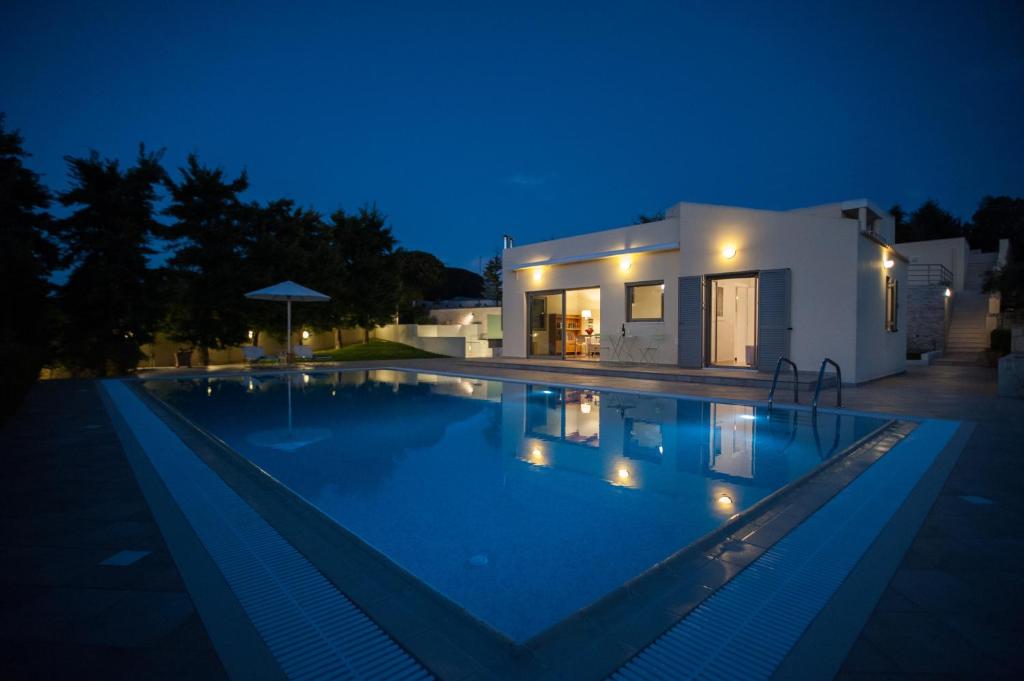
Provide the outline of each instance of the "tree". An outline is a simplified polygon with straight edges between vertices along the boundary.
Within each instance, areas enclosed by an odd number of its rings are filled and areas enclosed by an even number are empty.
[[[636,224],[643,224],[665,220],[665,215],[663,211],[659,211],[651,214],[650,215],[642,213],[636,216]]]
[[[163,212],[176,220],[162,234],[176,243],[177,248],[168,263],[170,301],[166,326],[170,339],[200,349],[202,364],[209,364],[209,348],[220,349],[241,344],[245,340],[249,326],[243,301],[247,282],[240,275],[244,267],[246,227],[243,205],[237,196],[248,188],[248,179],[244,172],[232,180],[227,180],[223,171],[202,165],[195,154],[190,154],[184,167],[179,169],[181,178],[177,183],[169,178],[165,181],[173,203]]]
[[[0,401],[0,418],[12,412],[17,402],[35,379],[51,351],[53,316],[49,295],[51,291],[49,276],[58,263],[58,248],[49,238],[52,222],[47,210],[52,197],[37,174],[24,166],[23,159],[29,155],[23,148],[23,139],[18,131],[6,132],[4,116],[0,113],[0,278],[6,295],[0,320],[0,347],[4,357],[2,375],[4,387]]]
[[[427,290],[425,294],[428,300],[446,300],[454,298],[481,298],[483,293],[483,280],[482,276],[474,272],[461,268],[445,267],[441,283],[438,287]]]
[[[262,205],[253,202],[245,206],[242,219],[247,226],[247,234],[243,275],[245,291],[266,287],[284,280],[293,280],[331,296],[331,303],[293,306],[293,329],[300,329],[306,323],[321,329],[337,323],[338,315],[337,284],[340,278],[339,266],[330,249],[328,229],[318,212],[297,207],[290,199],[278,199]],[[259,301],[245,300],[243,307],[248,322],[257,333],[263,328],[282,340],[285,334],[286,320],[282,305]],[[252,340],[259,345],[258,335]],[[287,346],[292,346],[291,339],[287,339]]]
[[[335,293],[344,316],[341,321],[364,328],[364,342],[368,342],[370,329],[392,322],[395,317],[399,300],[400,275],[393,256],[395,241],[390,228],[386,224],[386,216],[379,211],[375,205],[361,207],[355,214],[340,210],[331,215],[329,229],[333,252],[339,254],[341,288]]]
[[[960,220],[944,209],[934,200],[928,199],[918,209],[911,213],[908,219],[904,223],[897,222],[896,237],[897,243],[903,242],[931,240],[958,237],[964,234],[963,226]]]
[[[1024,310],[1024,258],[1015,258],[1010,260],[1002,267],[987,273],[983,289],[985,293],[1000,292],[1001,306],[1003,310]]]
[[[1011,243],[1011,253],[1016,257],[1024,257],[1024,198],[1004,196],[984,196],[972,218],[972,223],[968,231],[968,238],[973,248],[985,251],[997,251],[1000,239],[1009,239]]]
[[[503,263],[501,253],[496,253],[486,264],[484,268],[483,277],[484,285],[483,289],[484,297],[496,301],[500,304],[502,300],[502,291]]]
[[[400,323],[417,323],[425,321],[428,311],[422,304],[426,297],[425,292],[439,286],[443,280],[445,267],[442,261],[433,255],[423,251],[410,251],[399,247],[394,253],[394,261],[399,273],[400,285],[398,312]]]
[[[71,372],[104,376],[132,371],[143,357],[140,346],[152,342],[162,312],[159,274],[147,267],[147,259],[153,252],[149,246],[150,239],[160,228],[154,217],[154,203],[165,173],[160,164],[161,153],[147,153],[141,145],[135,165],[123,171],[116,160],[101,159],[95,151],[85,158],[66,157],[72,186],[58,197],[61,204],[75,210],[57,224],[65,249],[64,265],[75,267],[57,298],[64,322],[60,358]]]
[[[906,228],[906,213],[900,204],[897,203],[892,205],[888,212],[893,217],[895,229],[895,238],[898,243],[900,240],[900,236]]]

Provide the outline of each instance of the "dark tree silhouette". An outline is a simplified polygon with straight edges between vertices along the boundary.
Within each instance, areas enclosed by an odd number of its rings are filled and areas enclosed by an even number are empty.
[[[329,229],[333,249],[340,257],[339,288],[336,292],[337,301],[343,315],[340,321],[364,329],[364,342],[368,342],[370,329],[393,321],[398,308],[400,280],[399,272],[394,262],[395,240],[384,216],[375,205],[361,207],[355,214],[340,210],[331,215]]]
[[[188,156],[185,167],[179,169],[180,179],[176,182],[169,178],[166,182],[172,201],[165,213],[176,220],[162,232],[177,248],[168,263],[170,305],[164,327],[171,339],[199,349],[202,363],[209,364],[208,348],[220,349],[244,343],[249,326],[243,298],[247,283],[243,276],[246,240],[246,214],[238,195],[249,187],[245,172],[232,180],[226,179],[223,170],[203,166],[193,153]]]
[[[399,247],[394,253],[394,263],[399,273],[400,283],[398,314],[400,323],[424,323],[428,315],[426,309],[422,304],[426,297],[426,292],[440,285],[443,280],[445,267],[442,261],[431,254],[423,251],[410,251]]]
[[[660,221],[665,219],[665,215],[664,212],[656,212],[651,214],[646,214],[642,213],[637,215],[635,219],[637,224],[643,224]]]
[[[968,231],[968,237],[972,247],[986,251],[997,251],[1000,239],[1009,239],[1011,243],[1011,253],[1016,257],[1024,258],[1024,198],[1004,196],[985,196],[981,201],[978,208],[973,215],[971,224]]]
[[[52,198],[37,174],[24,166],[23,159],[29,155],[23,148],[23,139],[17,131],[6,132],[4,116],[0,113],[0,282],[7,293],[0,315],[0,352],[5,357],[0,374],[4,387],[0,392],[0,420],[13,411],[18,401],[37,376],[42,365],[49,358],[53,340],[53,310],[48,297],[51,291],[49,276],[58,263],[58,249],[49,238],[52,222],[47,211]]]
[[[902,225],[897,222],[896,235],[896,243],[905,242],[930,240],[959,237],[964,235],[964,230],[961,221],[943,208],[934,200],[928,199],[917,210],[913,211]]]
[[[74,209],[71,215],[57,222],[65,250],[65,265],[75,267],[57,298],[64,321],[60,357],[64,365],[74,373],[104,376],[132,371],[143,357],[140,346],[152,341],[162,314],[160,282],[157,273],[147,267],[150,239],[161,228],[154,218],[154,206],[158,188],[167,176],[160,164],[161,152],[148,154],[141,145],[135,165],[123,171],[116,160],[103,159],[95,152],[84,158],[66,157],[72,186],[59,196],[60,204]]]
[[[485,298],[491,299],[497,301],[500,305],[502,298],[502,293],[503,263],[501,254],[497,253],[493,257],[489,259],[484,268],[483,275],[484,288],[483,292]]]
[[[299,305],[293,306],[293,333],[299,333],[302,326],[328,327],[336,323],[337,312],[331,309],[337,302],[333,282],[337,282],[337,264],[331,253],[327,228],[318,212],[297,207],[290,199],[279,199],[263,205],[253,203],[246,206],[243,218],[247,226],[248,238],[245,250],[244,289],[248,291],[268,286],[286,280],[292,280],[332,296],[331,304]],[[284,339],[286,321],[282,305],[264,301],[245,301],[246,318],[252,330],[266,330],[279,339]],[[288,338],[288,347],[294,343]],[[258,335],[253,341],[258,344]]]
[[[461,268],[445,267],[441,285],[424,292],[428,300],[444,300],[461,297],[466,298],[481,298],[483,293],[483,278],[477,273]]]

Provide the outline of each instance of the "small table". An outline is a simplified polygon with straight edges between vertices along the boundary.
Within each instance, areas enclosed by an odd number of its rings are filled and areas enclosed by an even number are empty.
[[[636,362],[634,354],[639,341],[639,336],[625,335],[618,334],[612,337],[610,344],[612,355],[611,359],[614,361],[623,361]]]

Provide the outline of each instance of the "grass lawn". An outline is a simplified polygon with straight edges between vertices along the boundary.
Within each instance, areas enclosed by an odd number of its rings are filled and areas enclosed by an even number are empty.
[[[378,339],[371,339],[368,344],[354,344],[346,346],[340,349],[317,352],[314,356],[314,361],[342,361],[375,360],[410,359],[444,357],[444,355],[435,354],[404,344]]]

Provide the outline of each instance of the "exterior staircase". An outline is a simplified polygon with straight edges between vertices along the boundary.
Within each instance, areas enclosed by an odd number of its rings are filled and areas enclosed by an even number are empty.
[[[950,325],[947,334],[944,356],[934,363],[939,364],[975,364],[980,353],[989,347],[989,333],[986,327],[989,295],[981,292],[986,273],[995,267],[997,259],[997,253],[984,253],[972,250],[968,254],[964,277],[964,290],[953,297]]]

